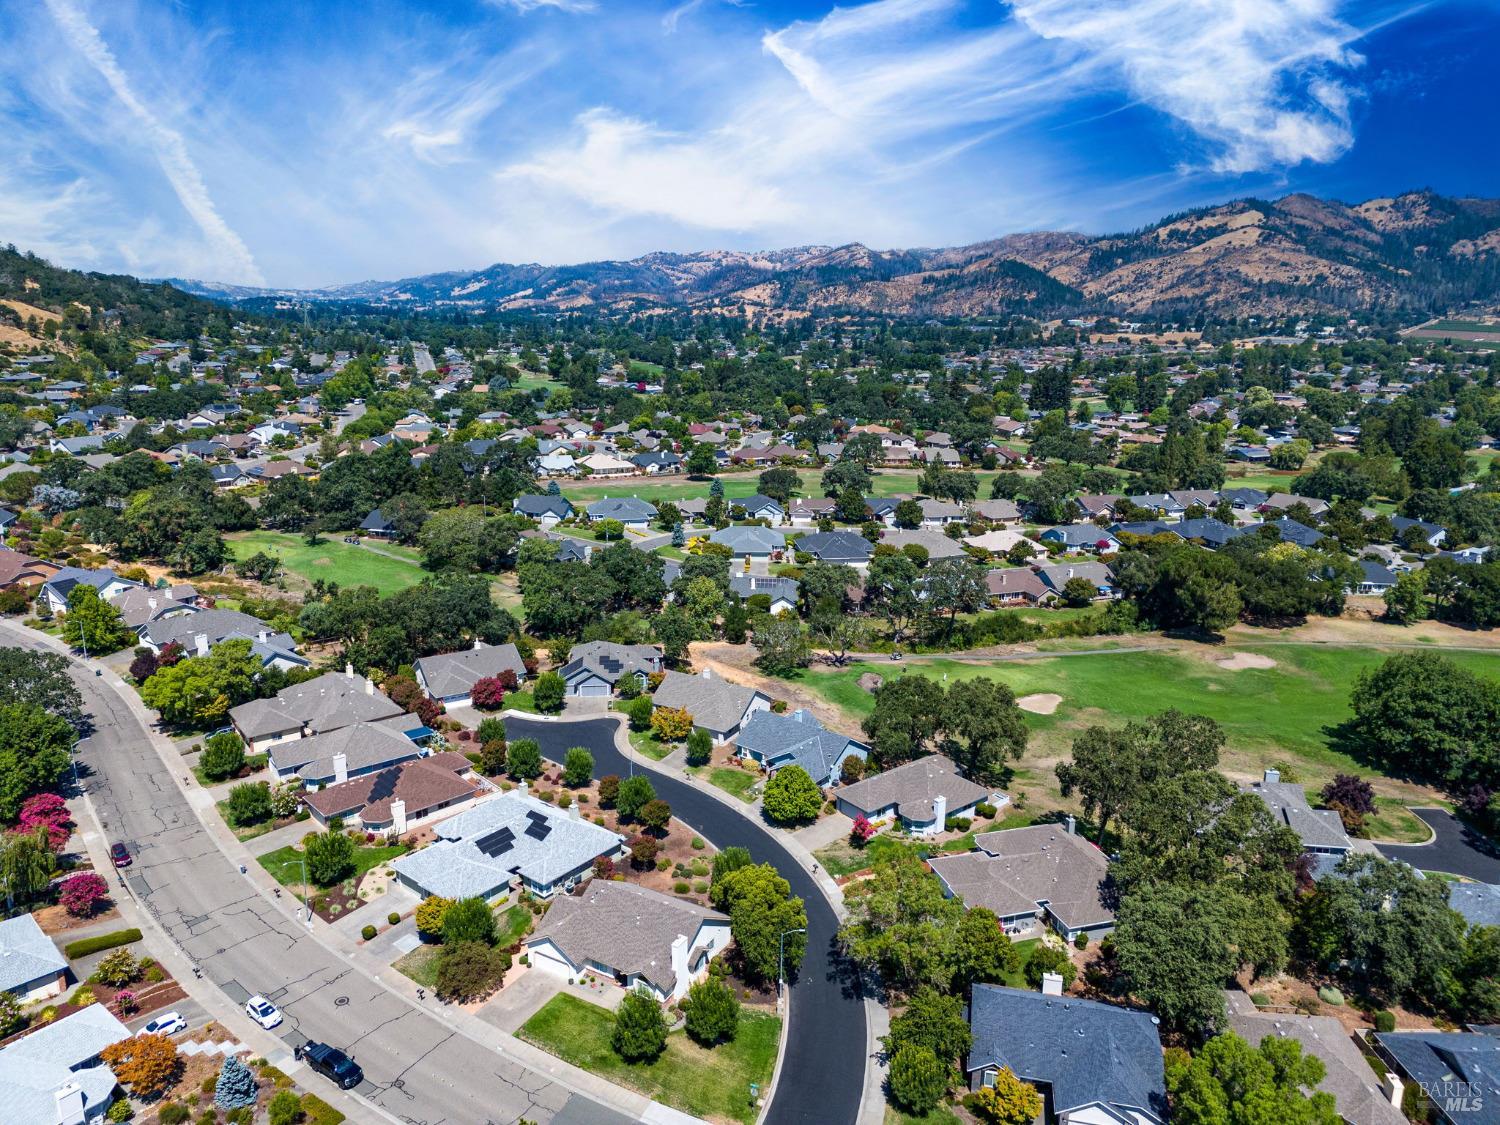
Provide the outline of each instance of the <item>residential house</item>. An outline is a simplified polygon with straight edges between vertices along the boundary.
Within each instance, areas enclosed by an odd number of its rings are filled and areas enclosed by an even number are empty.
[[[707,731],[715,741],[720,743],[732,740],[755,712],[770,710],[771,699],[759,690],[726,681],[706,669],[696,676],[669,670],[653,696],[654,706],[685,709],[693,718],[695,728]]]
[[[594,879],[581,895],[565,895],[555,902],[525,944],[531,967],[554,976],[577,979],[590,972],[611,979],[625,988],[646,993],[661,1002],[683,999],[692,984],[707,974],[710,961],[730,943],[730,918],[701,905],[635,885]]]
[[[834,518],[838,500],[828,497],[795,498],[789,502],[787,509],[787,519],[793,527],[809,527],[817,525],[821,520]]]
[[[379,538],[392,539],[396,537],[396,529],[379,507],[370,512],[360,525],[359,530],[365,535]]]
[[[1303,1054],[1321,1060],[1325,1073],[1315,1089],[1332,1095],[1339,1118],[1351,1125],[1406,1125],[1407,1119],[1398,1107],[1401,1097],[1401,1083],[1391,1074],[1382,1082],[1367,1063],[1367,1058],[1347,1029],[1335,1018],[1327,1016],[1312,1016],[1283,1012],[1267,1012],[1257,1008],[1249,995],[1236,989],[1225,992],[1229,1018],[1229,1029],[1255,1047],[1268,1037],[1294,1040],[1301,1046]]]
[[[1500,1121],[1500,1036],[1471,1032],[1391,1032],[1372,1035],[1375,1052],[1397,1075],[1426,1095],[1424,1100],[1431,1115],[1426,1119],[1450,1125],[1497,1125]]]
[[[754,762],[773,775],[785,765],[799,765],[821,787],[827,787],[840,780],[844,765],[850,758],[868,759],[869,747],[847,736],[829,730],[808,710],[800,709],[789,714],[761,711],[753,713],[735,738],[737,756]]]
[[[129,588],[140,587],[140,583],[121,577],[108,567],[94,570],[72,567],[62,567],[41,585],[41,595],[53,613],[66,613],[68,606],[68,597],[74,588],[80,585],[89,585],[97,589],[102,600],[108,601]]]
[[[306,785],[313,787],[340,785],[352,779],[382,771],[395,764],[423,756],[427,752],[418,740],[433,733],[416,715],[402,713],[385,719],[371,722],[357,722],[305,738],[276,744],[268,750],[268,768],[278,781],[300,778]]]
[[[1330,809],[1313,809],[1307,799],[1303,785],[1281,781],[1279,769],[1266,768],[1262,780],[1241,786],[1242,791],[1254,794],[1262,799],[1278,822],[1296,832],[1306,852],[1342,858],[1352,850],[1371,850],[1369,846],[1357,849],[1345,830],[1338,812]]]
[[[96,1003],[42,1026],[0,1049],[0,1120],[31,1125],[91,1125],[103,1121],[118,1084],[114,1073],[98,1058],[107,1046],[130,1038],[130,1031],[105,1005]]]
[[[564,519],[570,518],[575,510],[572,504],[562,495],[540,494],[528,494],[515,497],[512,503],[512,512],[537,521],[543,527],[551,526]]]
[[[31,595],[48,581],[58,574],[62,568],[59,564],[39,559],[11,549],[0,548],[0,590],[19,588]]]
[[[1242,529],[1231,526],[1216,518],[1211,517],[1185,518],[1166,525],[1166,530],[1188,541],[1197,542],[1210,549],[1216,550],[1221,548],[1244,533]]]
[[[1252,519],[1269,498],[1269,494],[1259,489],[1240,487],[1223,489],[1219,494],[1221,500],[1229,503],[1236,517]]]
[[[810,554],[817,562],[835,565],[847,565],[860,569],[867,567],[873,554],[873,545],[861,534],[846,529],[828,532],[816,532],[799,537],[794,544],[795,552]]]
[[[893,529],[882,532],[881,542],[900,550],[909,545],[919,546],[926,550],[930,560],[965,556],[961,543],[941,533],[924,529]]]
[[[1447,530],[1431,522],[1400,516],[1391,516],[1390,521],[1397,540],[1402,543],[1408,542],[1408,533],[1435,549],[1440,547],[1447,537]]]
[[[435,825],[436,843],[396,859],[392,865],[399,882],[423,898],[433,895],[454,899],[476,897],[491,900],[504,893],[523,889],[544,900],[562,891],[570,890],[589,875],[596,859],[623,856],[625,838],[581,818],[577,803],[564,810],[531,796],[525,787],[499,795]]]
[[[1001,1069],[1007,1069],[1043,1094],[1043,1120],[1049,1125],[1161,1125],[1167,1118],[1164,1062],[1156,1018],[1148,1013],[1099,1002],[978,983],[973,986],[970,1008],[971,1047],[964,1067],[971,1090],[994,1084]]]
[[[961,541],[966,545],[984,550],[995,556],[1002,557],[1006,556],[1018,545],[1024,545],[1032,558],[1047,558],[1046,548],[1040,543],[1023,535],[1017,531],[1009,529],[997,529],[975,536],[966,537]]]
[[[1050,528],[1040,533],[1039,538],[1045,543],[1057,543],[1070,552],[1083,552],[1100,555],[1116,553],[1120,544],[1112,533],[1090,524],[1071,524]]]
[[[747,519],[765,519],[773,526],[784,521],[786,513],[784,506],[778,500],[759,494],[754,494],[747,497],[731,501],[729,506],[742,508]]]
[[[1268,527],[1275,531],[1281,540],[1305,547],[1314,547],[1326,537],[1323,533],[1290,518],[1282,518],[1267,521],[1259,525],[1252,525],[1252,530],[1256,527]]]
[[[1330,507],[1328,502],[1318,498],[1300,496],[1293,494],[1278,493],[1269,495],[1259,510],[1272,516],[1283,513],[1288,509],[1299,504],[1305,505],[1313,516],[1319,516],[1327,512]]]
[[[603,453],[594,453],[582,458],[577,462],[577,466],[588,470],[590,476],[605,477],[614,477],[631,475],[638,471],[637,466],[628,461]]]
[[[709,537],[710,542],[729,547],[735,556],[740,557],[767,559],[784,551],[786,545],[785,536],[781,531],[756,525],[731,525],[713,532]]]
[[[635,497],[600,498],[586,508],[586,515],[590,522],[597,522],[608,519],[616,520],[629,529],[645,531],[657,515],[657,509],[652,505]]]
[[[273,631],[267,624],[252,616],[237,611],[220,609],[202,609],[176,602],[182,611],[161,613],[141,624],[138,630],[142,645],[158,655],[167,645],[177,645],[189,656],[205,656],[220,643],[231,640],[248,640],[252,655],[259,658],[263,667],[275,667],[284,671],[310,666],[310,661],[296,651],[296,642],[290,635]]]
[[[769,597],[769,612],[774,615],[785,613],[796,613],[799,599],[800,583],[795,579],[737,572],[732,572],[730,576],[731,591],[744,601],[758,595]]]
[[[302,800],[318,823],[326,828],[335,817],[343,820],[347,825],[400,835],[439,812],[473,800],[486,790],[486,785],[474,777],[471,762],[463,755],[450,750],[424,757],[406,758],[391,766],[348,779],[302,795]]]
[[[609,698],[625,677],[633,677],[643,689],[650,675],[662,670],[663,656],[660,647],[648,645],[628,645],[605,641],[591,641],[572,646],[567,663],[559,670],[565,682],[568,696],[576,698]]]
[[[1096,939],[1113,930],[1114,920],[1107,858],[1099,848],[1076,833],[1072,818],[1065,824],[1046,824],[976,834],[974,851],[933,857],[929,862],[948,895],[960,898],[967,906],[991,909],[1007,933],[1025,937],[1036,936],[1049,927],[1070,942],[1081,933]]]
[[[1001,606],[1027,605],[1033,606],[1054,600],[1057,596],[1042,580],[1035,571],[1028,568],[1010,568],[1006,569],[990,569],[985,571],[985,580],[991,599]]]
[[[551,477],[564,476],[572,476],[576,474],[577,468],[573,457],[566,451],[559,449],[539,456],[535,462],[537,470],[540,475]]]
[[[944,527],[949,524],[963,522],[967,517],[964,506],[948,501],[926,498],[917,501],[922,513],[921,527],[933,529]]]
[[[972,500],[967,503],[967,508],[971,518],[991,523],[1014,524],[1020,521],[1021,515],[1019,507],[1014,500],[1000,498],[988,500]]]
[[[1089,582],[1095,587],[1095,599],[1112,599],[1120,596],[1112,572],[1103,563],[1089,562],[1077,562],[1037,567],[1036,573],[1046,587],[1057,595],[1062,596],[1068,582],[1079,577]]]
[[[451,653],[422,657],[413,666],[418,684],[429,697],[448,706],[470,706],[473,686],[478,680],[497,677],[507,670],[513,673],[518,684],[526,679],[526,667],[515,644],[508,642],[497,645],[485,645],[476,638],[472,648]]]
[[[1122,497],[1108,494],[1089,494],[1075,497],[1074,502],[1079,509],[1084,519],[1091,521],[1100,518],[1113,521],[1115,514],[1115,509]]]
[[[275,697],[253,700],[230,709],[228,718],[251,754],[266,752],[273,746],[361,722],[374,722],[404,714],[402,708],[376,689],[371,680],[353,673],[352,667],[347,666],[344,673],[329,672],[310,680],[283,688]]]
[[[911,835],[931,835],[941,832],[949,818],[971,816],[977,804],[999,802],[1003,795],[960,776],[954,763],[945,756],[933,754],[911,761],[843,788],[837,792],[838,810],[851,818],[862,815],[873,824],[899,823]]]
[[[0,992],[8,992],[23,1004],[61,995],[67,984],[68,962],[30,913],[0,921]]]
[[[682,457],[670,450],[651,450],[634,455],[628,459],[639,470],[651,475],[678,473],[683,472],[684,462]]]
[[[1361,569],[1361,577],[1353,592],[1362,595],[1383,595],[1392,589],[1396,582],[1396,574],[1384,565],[1369,559],[1361,559],[1357,561]]]

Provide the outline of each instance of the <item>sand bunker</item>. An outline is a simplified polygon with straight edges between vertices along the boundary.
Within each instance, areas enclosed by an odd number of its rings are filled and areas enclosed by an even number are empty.
[[[1223,669],[1233,671],[1252,669],[1264,670],[1276,667],[1276,662],[1272,659],[1261,654],[1242,652],[1226,659],[1216,661],[1217,666]]]
[[[1023,710],[1031,713],[1042,714],[1053,714],[1062,701],[1062,697],[1058,694],[1048,693],[1038,693],[1020,697],[1017,701],[1017,705]]]

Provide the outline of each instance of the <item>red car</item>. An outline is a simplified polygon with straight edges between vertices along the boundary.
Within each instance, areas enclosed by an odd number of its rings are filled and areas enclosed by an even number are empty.
[[[130,866],[133,860],[128,848],[122,842],[116,842],[111,846],[110,854],[115,867],[122,868]]]

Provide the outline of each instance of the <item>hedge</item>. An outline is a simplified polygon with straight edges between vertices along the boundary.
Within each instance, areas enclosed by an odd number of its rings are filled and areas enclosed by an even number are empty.
[[[71,942],[64,947],[64,955],[70,959],[74,959],[98,952],[137,942],[143,939],[140,929],[129,928]]]
[[[345,1119],[345,1115],[314,1094],[306,1093],[301,1099],[306,1125],[340,1125]]]

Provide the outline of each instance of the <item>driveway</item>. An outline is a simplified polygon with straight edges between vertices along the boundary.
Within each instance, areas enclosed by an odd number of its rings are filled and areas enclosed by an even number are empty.
[[[867,1049],[865,1004],[833,950],[839,920],[809,873],[775,837],[709,795],[674,777],[635,763],[634,770],[650,776],[657,795],[672,805],[673,814],[721,849],[731,846],[746,847],[754,860],[773,864],[805,903],[808,920],[807,951],[791,996],[788,1039],[773,1101],[763,1119],[769,1125],[821,1125],[858,1120],[863,1090]],[[628,775],[633,765],[615,746],[616,721],[607,719],[563,723],[506,717],[507,738],[534,738],[547,758],[560,763],[569,748],[582,745],[593,754],[597,774]]]
[[[1376,844],[1380,854],[1389,859],[1402,860],[1421,870],[1438,871],[1462,876],[1487,883],[1500,883],[1500,852],[1491,841],[1472,829],[1452,813],[1436,807],[1412,810],[1437,834],[1430,843],[1415,845]]]

